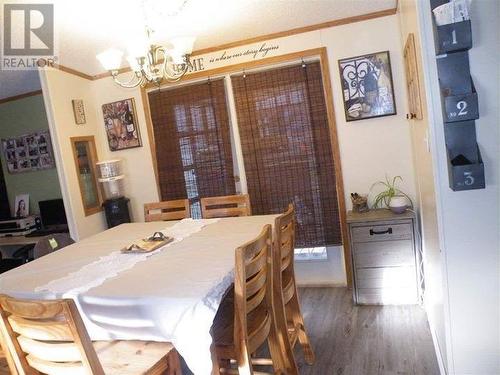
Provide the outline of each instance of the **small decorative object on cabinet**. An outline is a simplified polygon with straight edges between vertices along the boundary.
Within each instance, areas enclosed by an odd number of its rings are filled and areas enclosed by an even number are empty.
[[[353,212],[359,212],[359,213],[368,211],[369,210],[367,202],[367,197],[366,195],[362,196],[357,193],[351,193],[351,199],[353,208]]]
[[[420,255],[416,246],[415,218],[414,213],[409,211],[405,213],[397,215],[386,209],[378,209],[363,213],[356,213],[349,211],[347,217],[352,258],[353,296],[355,304],[415,304],[419,302],[419,295]]]
[[[371,190],[378,185],[382,186],[385,190],[378,193],[375,197],[374,208],[383,207],[389,208],[393,213],[398,214],[404,213],[408,207],[413,207],[413,203],[408,195],[396,187],[397,180],[403,181],[401,176],[396,176],[391,180],[386,176],[385,181],[377,181],[372,185]]]

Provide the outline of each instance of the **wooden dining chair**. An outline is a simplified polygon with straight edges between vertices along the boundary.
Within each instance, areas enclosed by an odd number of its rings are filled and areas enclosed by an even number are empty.
[[[202,218],[219,218],[226,217],[251,216],[251,208],[249,194],[244,194],[242,195],[236,195],[212,197],[201,198]]]
[[[176,375],[181,375],[180,362],[177,352],[170,343],[132,341],[91,342],[79,313],[73,300],[50,300],[41,301],[16,299],[5,295],[0,295],[0,325],[2,341],[2,347],[6,352],[8,362],[12,374],[27,375],[37,374],[62,375],[115,375],[160,374],[164,373]]]
[[[230,373],[236,371],[230,367],[232,363],[236,365],[238,374],[253,374],[251,355],[267,341],[271,355],[274,374],[289,374],[284,367],[284,362],[276,334],[273,308],[272,277],[272,234],[270,225],[266,225],[258,237],[236,249],[236,256],[234,284],[234,298],[229,298],[222,300],[231,302],[227,304],[222,304],[218,311],[212,327],[213,347],[213,353],[221,373]]]
[[[305,359],[308,364],[313,364],[315,359],[314,353],[306,330],[302,313],[300,307],[295,276],[294,265],[295,233],[295,210],[293,204],[290,204],[286,212],[275,219],[274,232],[274,244],[273,249],[274,255],[273,259],[275,263],[273,280],[274,286],[275,304],[282,303],[282,305],[277,307],[277,311],[284,311],[284,318],[282,314],[277,313],[278,326],[287,330],[292,350],[298,341],[302,347]],[[283,305],[284,309],[280,309]]]
[[[190,204],[188,199],[180,199],[178,200],[174,200],[151,203],[144,204],[144,216],[146,222],[159,221],[181,220],[182,219],[191,217],[190,210]]]

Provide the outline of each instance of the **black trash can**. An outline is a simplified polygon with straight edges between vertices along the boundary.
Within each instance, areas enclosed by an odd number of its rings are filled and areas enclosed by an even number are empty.
[[[128,203],[129,199],[125,197],[121,197],[119,198],[111,199],[104,201],[103,205],[105,212],[108,228],[111,228],[119,225],[123,223],[130,223],[131,221]]]

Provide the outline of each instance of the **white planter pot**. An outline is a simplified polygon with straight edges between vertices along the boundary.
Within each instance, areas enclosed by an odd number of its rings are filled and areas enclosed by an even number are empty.
[[[408,206],[408,199],[404,196],[395,196],[393,197],[392,197],[389,203],[389,207],[391,211],[397,214],[400,214],[405,212]]]

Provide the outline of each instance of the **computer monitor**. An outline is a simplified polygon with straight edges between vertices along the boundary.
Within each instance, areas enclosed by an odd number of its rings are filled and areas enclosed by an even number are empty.
[[[39,201],[40,219],[41,217],[42,224],[45,228],[52,227],[60,227],[67,226],[67,220],[64,207],[63,200],[61,199],[54,199],[52,200]]]

